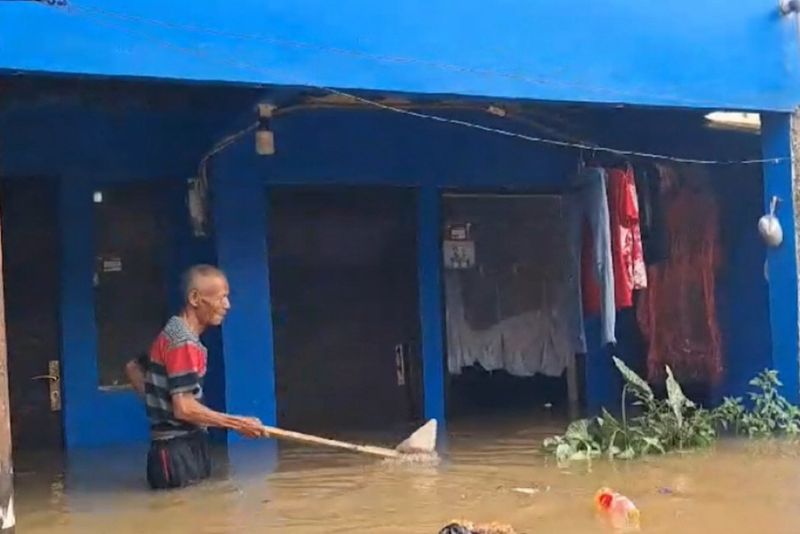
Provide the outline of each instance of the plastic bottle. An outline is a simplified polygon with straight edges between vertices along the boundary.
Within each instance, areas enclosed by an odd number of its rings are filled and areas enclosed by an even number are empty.
[[[632,501],[626,497],[608,488],[601,488],[595,495],[595,505],[598,512],[607,518],[615,529],[638,529],[640,525],[640,513]]]

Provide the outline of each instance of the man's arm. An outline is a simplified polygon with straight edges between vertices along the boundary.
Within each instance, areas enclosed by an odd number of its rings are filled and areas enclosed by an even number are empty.
[[[263,437],[267,435],[261,422],[255,418],[235,416],[214,411],[197,401],[191,393],[177,393],[172,395],[173,408],[176,419],[200,426],[209,426],[233,430],[246,437],[252,438]]]
[[[141,397],[145,397],[145,371],[142,362],[142,357],[139,357],[128,362],[125,367],[126,374],[131,385],[134,389]]]

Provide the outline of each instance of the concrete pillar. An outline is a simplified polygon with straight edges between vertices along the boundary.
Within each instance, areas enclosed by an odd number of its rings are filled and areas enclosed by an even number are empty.
[[[95,410],[104,410],[104,406],[96,402],[98,381],[97,359],[97,332],[95,316],[93,274],[94,270],[94,223],[91,185],[87,181],[64,178],[59,185],[59,223],[61,248],[60,281],[61,294],[60,302],[62,381],[65,445],[68,449],[78,446],[94,444],[96,435],[104,432],[95,417]]]
[[[259,417],[265,424],[274,425],[277,418],[268,256],[267,251],[267,208],[265,184],[251,158],[237,157],[238,150],[233,149],[215,160],[211,174],[211,189],[213,229],[219,267],[226,273],[230,284],[232,308],[222,326],[222,337],[226,386],[225,397],[227,411],[234,414]],[[228,443],[239,441],[239,437],[229,432]]]
[[[769,280],[769,302],[772,343],[772,367],[777,370],[784,385],[783,394],[794,404],[800,400],[800,369],[798,365],[798,350],[800,346],[800,330],[798,326],[798,270],[796,211],[798,191],[795,185],[794,158],[778,162],[768,161],[763,164],[764,194],[764,206],[767,211],[774,196],[781,200],[776,213],[784,230],[784,240],[780,247],[767,249],[767,272]],[[796,152],[792,148],[800,143],[796,119],[789,114],[762,113],[762,150],[764,159],[792,157]]]
[[[7,352],[7,345],[5,316],[4,283],[0,280],[0,533],[14,533],[15,525],[12,449],[10,422],[10,407],[8,381]],[[0,237],[0,276],[2,276],[2,238]],[[0,236],[3,234],[0,228]]]
[[[419,299],[421,326],[424,394],[424,410],[426,419],[437,419],[440,429],[444,429],[445,419],[445,394],[444,390],[445,372],[444,362],[445,354],[444,338],[445,326],[443,304],[441,230],[441,195],[435,186],[424,186],[419,190],[418,203],[418,259]]]
[[[63,420],[65,448],[69,449],[145,441],[149,439],[149,429],[141,399],[132,391],[105,391],[99,389],[98,354],[98,334],[95,313],[95,290],[94,286],[95,260],[95,228],[93,194],[96,183],[82,177],[63,177],[59,185],[59,198],[58,202],[60,242],[60,264],[60,351],[62,374]]]

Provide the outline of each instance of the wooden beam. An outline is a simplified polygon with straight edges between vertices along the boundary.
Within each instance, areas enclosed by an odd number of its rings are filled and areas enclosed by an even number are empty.
[[[4,285],[2,277],[3,268],[2,253],[2,229],[0,224],[0,533],[10,533],[14,531],[15,521],[13,490],[13,475],[12,452],[10,421],[10,407],[8,381],[7,352],[7,345],[5,316]]]

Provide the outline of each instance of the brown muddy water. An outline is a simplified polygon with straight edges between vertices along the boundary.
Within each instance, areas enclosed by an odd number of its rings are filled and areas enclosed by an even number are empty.
[[[344,532],[434,534],[451,519],[461,518],[479,522],[499,521],[513,525],[518,532],[571,534],[609,532],[594,516],[591,497],[600,486],[609,486],[632,498],[642,512],[642,533],[795,533],[800,531],[800,444],[724,441],[711,451],[619,463],[596,462],[561,468],[537,450],[542,438],[558,429],[557,425],[531,427],[530,420],[452,425],[443,462],[437,467],[418,465],[389,465],[353,454],[283,446],[275,459],[274,449],[252,446],[231,450],[231,465],[222,465],[213,481],[191,489],[156,494],[144,489],[143,450],[99,450],[70,455],[64,469],[40,457],[18,455],[17,497],[18,533],[263,533],[307,534]],[[534,489],[533,495],[514,492],[517,487]]]

